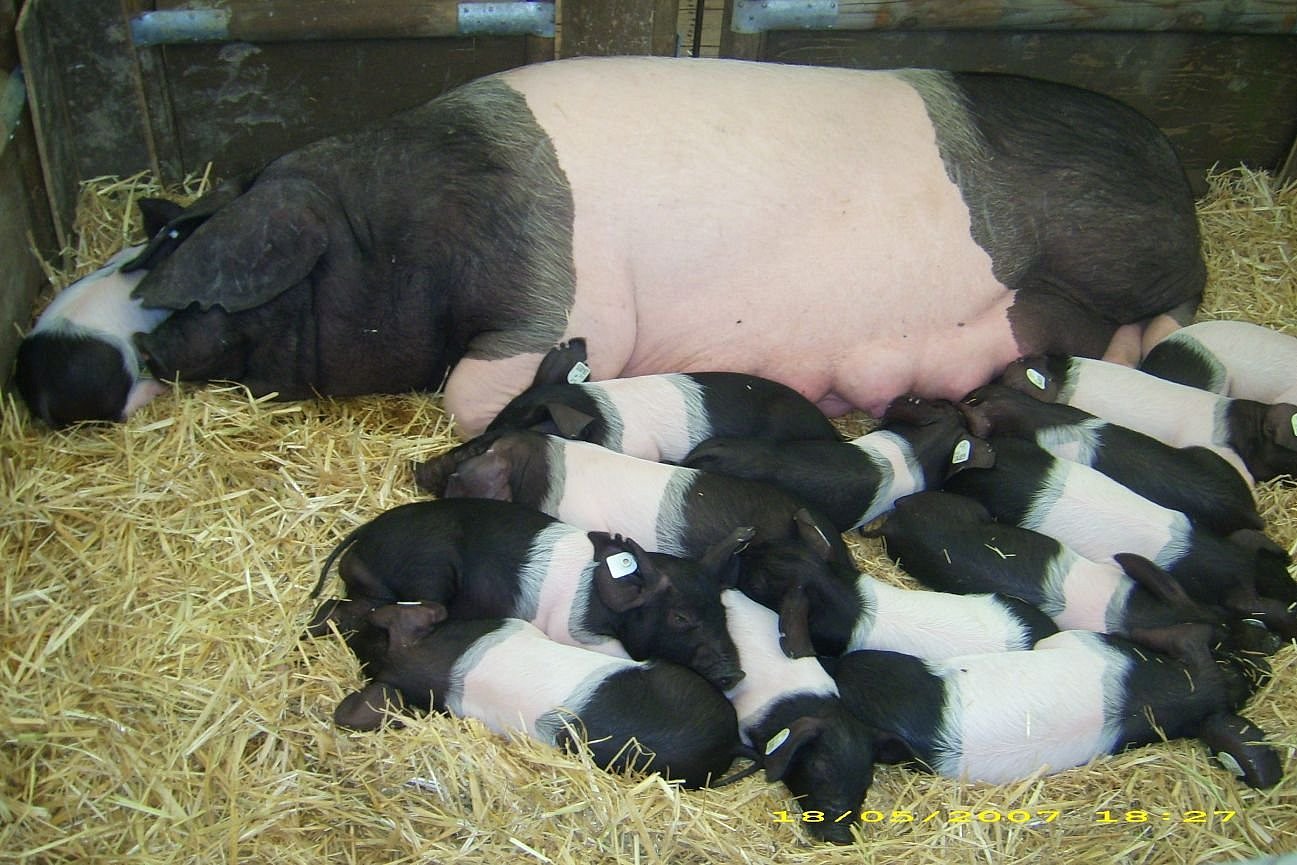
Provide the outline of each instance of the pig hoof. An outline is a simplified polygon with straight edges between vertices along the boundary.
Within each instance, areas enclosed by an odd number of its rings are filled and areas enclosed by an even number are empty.
[[[1253,788],[1266,789],[1274,786],[1281,779],[1282,771],[1279,759],[1275,750],[1264,742],[1264,733],[1248,720],[1236,715],[1222,713],[1207,717],[1199,729],[1198,736],[1208,746],[1219,761]]]

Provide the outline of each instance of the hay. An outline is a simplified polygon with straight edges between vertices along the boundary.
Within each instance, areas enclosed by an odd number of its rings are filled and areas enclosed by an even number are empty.
[[[317,569],[338,538],[382,510],[415,498],[407,463],[445,450],[452,441],[437,398],[408,396],[282,404],[252,399],[238,387],[181,390],[148,406],[125,425],[49,432],[9,400],[0,423],[0,553],[7,564],[0,627],[3,748],[0,752],[0,859],[27,862],[297,862],[784,863],[817,862],[1010,863],[1023,861],[1197,863],[1297,849],[1297,654],[1291,645],[1273,659],[1274,679],[1246,710],[1282,750],[1288,775],[1274,791],[1255,792],[1228,778],[1195,742],[1178,741],[1096,761],[1094,765],[1003,787],[969,785],[883,766],[864,806],[872,811],[863,849],[814,846],[799,824],[777,821],[791,807],[783,789],[756,776],[725,790],[681,791],[654,777],[618,777],[539,745],[499,740],[473,721],[429,717],[377,733],[350,735],[330,723],[334,705],[361,682],[356,663],[336,639],[299,642]],[[1297,287],[1297,189],[1279,190],[1264,173],[1217,174],[1201,207],[1213,282],[1203,315],[1247,318],[1293,330]],[[98,263],[134,231],[125,201],[148,190],[145,178],[89,186],[82,243],[60,283]],[[1297,552],[1297,492],[1269,484],[1262,497],[1272,536]],[[873,573],[904,583],[873,541],[855,540],[856,553]],[[87,225],[101,227],[107,240],[92,240]]]

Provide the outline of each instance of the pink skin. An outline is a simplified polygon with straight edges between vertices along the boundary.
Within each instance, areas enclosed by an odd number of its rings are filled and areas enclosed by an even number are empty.
[[[795,388],[833,416],[858,407],[878,416],[893,397],[909,390],[928,397],[959,398],[1020,355],[1006,314],[1014,296],[992,275],[990,257],[972,240],[967,207],[946,174],[923,103],[911,88],[889,72],[863,73],[837,69],[771,66],[760,81],[751,67],[719,62],[702,67],[644,59],[591,73],[597,58],[548,69],[543,77],[527,67],[504,73],[551,135],[573,193],[576,299],[564,337],[587,336],[594,380],[653,373],[731,370],[771,377]],[[529,380],[541,357],[537,353],[498,361],[461,360],[445,388],[446,403],[464,435],[476,434]],[[657,100],[654,111],[624,113],[618,107],[636,100]],[[720,163],[741,166],[750,179],[702,168]],[[915,237],[925,238],[921,255],[914,248]],[[656,130],[676,130],[666,142]]]

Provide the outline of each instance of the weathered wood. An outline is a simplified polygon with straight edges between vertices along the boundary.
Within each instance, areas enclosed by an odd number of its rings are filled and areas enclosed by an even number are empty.
[[[650,54],[668,56],[676,54],[678,0],[565,0],[562,6],[562,31],[559,43],[559,54],[564,57]]]
[[[1064,29],[1153,32],[1162,31],[1223,33],[1297,34],[1297,4],[1289,0],[1063,0],[979,0],[955,3],[944,0],[838,0],[833,28],[845,30],[916,29],[983,29],[1044,30]],[[793,29],[797,18],[812,14],[814,2],[786,2],[781,9],[793,18],[783,29]],[[741,22],[747,18],[741,11],[752,8],[755,17],[768,15],[772,5],[764,0],[735,0]],[[831,9],[833,4],[823,3],[824,9]]]
[[[721,28],[720,57],[750,60],[762,60],[766,53],[766,33],[739,33],[735,31],[733,23],[736,0],[725,0]]]

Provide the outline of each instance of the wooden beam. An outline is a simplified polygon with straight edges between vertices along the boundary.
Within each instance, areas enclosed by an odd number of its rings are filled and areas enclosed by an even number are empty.
[[[564,0],[561,9],[561,34],[559,51],[562,57],[624,55],[654,55],[673,56],[676,52],[678,0]]]

